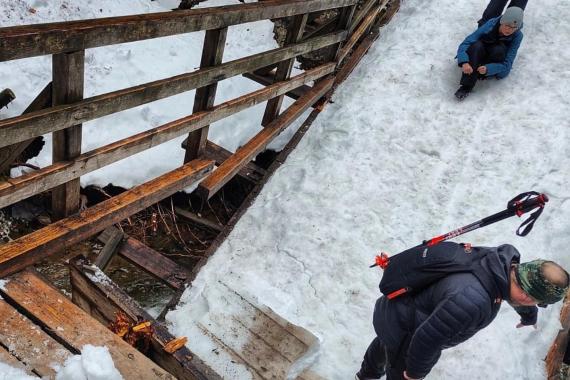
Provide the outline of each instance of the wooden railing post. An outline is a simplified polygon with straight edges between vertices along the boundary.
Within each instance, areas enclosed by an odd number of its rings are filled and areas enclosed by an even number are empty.
[[[223,55],[228,27],[206,31],[202,55],[200,68],[212,67],[222,63]],[[209,126],[205,126],[199,130],[190,133],[187,140],[186,151],[184,161],[186,163],[200,156],[204,153],[207,141]],[[200,111],[209,110],[214,104],[217,87],[217,82],[197,89],[194,102],[193,111],[195,113]]]
[[[339,21],[337,26],[337,30],[349,30],[351,23],[356,11],[357,4],[345,7],[344,6],[341,10]],[[333,49],[334,53],[335,54],[331,56],[331,60],[337,62],[338,57],[342,47],[342,42],[337,44],[335,49]]]
[[[52,72],[53,77],[52,88],[52,106],[73,103],[83,99],[84,87],[84,70],[85,50],[53,55]],[[79,124],[53,133],[53,162],[72,160],[81,154],[82,126]],[[52,190],[52,207],[54,218],[59,219],[79,211],[80,201],[80,181],[78,177]]]
[[[285,46],[297,43],[301,40],[306,26],[309,14],[307,12],[306,14],[294,16],[288,29],[285,42]],[[268,101],[262,121],[262,125],[266,126],[278,117],[280,112],[284,96],[284,94]],[[274,82],[284,81],[290,78],[291,72],[296,58],[292,58],[290,59],[279,63],[277,67]]]

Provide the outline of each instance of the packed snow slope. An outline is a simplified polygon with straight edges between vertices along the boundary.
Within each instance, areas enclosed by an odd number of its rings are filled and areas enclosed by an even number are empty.
[[[184,296],[178,310],[167,315],[176,334],[192,336],[188,318],[198,319],[220,307],[207,289],[220,280],[239,291],[250,294],[292,322],[306,328],[318,336],[321,344],[311,368],[326,379],[350,380],[359,367],[362,356],[374,335],[371,320],[381,274],[378,269],[367,269],[379,249],[394,253],[437,235],[504,209],[510,197],[529,189],[547,193],[552,199],[530,236],[522,239],[514,235],[521,220],[514,218],[456,239],[487,247],[510,242],[519,249],[525,261],[541,257],[555,260],[570,269],[570,198],[569,89],[570,3],[562,0],[536,0],[528,3],[524,29],[525,37],[511,75],[506,80],[482,82],[465,102],[459,104],[453,96],[461,74],[454,59],[457,46],[475,27],[487,1],[407,0],[351,77],[343,86],[287,161],[272,178],[258,198]],[[445,351],[428,379],[543,379],[545,374],[543,359],[558,330],[560,304],[540,310],[538,328],[515,329],[519,317],[506,303],[493,323],[466,343]],[[189,346],[232,379],[228,363],[218,363],[206,343],[190,338]]]

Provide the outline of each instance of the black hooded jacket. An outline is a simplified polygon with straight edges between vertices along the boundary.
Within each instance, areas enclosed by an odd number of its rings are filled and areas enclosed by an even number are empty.
[[[499,311],[501,300],[492,299],[478,279],[471,273],[454,273],[440,280],[414,295],[390,300],[382,296],[377,302],[374,314],[374,326],[379,339],[393,352],[401,352],[406,355],[406,371],[411,378],[421,378],[427,375],[438,360],[443,349],[455,346],[468,339],[491,323]],[[520,253],[512,245],[503,245],[498,247],[477,247],[481,249],[490,250],[495,254],[487,254],[482,263],[488,273],[491,273],[502,299],[509,301],[511,264],[520,262]],[[524,324],[534,324],[536,320],[537,307],[514,308],[521,316]]]

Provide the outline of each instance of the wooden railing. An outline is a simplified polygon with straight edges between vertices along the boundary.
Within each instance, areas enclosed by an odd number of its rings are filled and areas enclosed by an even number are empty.
[[[51,189],[53,213],[60,218],[75,215],[37,232],[0,247],[0,277],[12,273],[77,241],[91,236],[154,201],[188,185],[181,174],[196,181],[206,177],[196,191],[207,200],[235,175],[251,164],[251,160],[307,109],[328,93],[338,82],[337,73],[352,48],[363,39],[387,4],[388,0],[369,0],[357,11],[356,0],[276,0],[239,5],[102,19],[0,28],[0,61],[4,61],[49,54],[53,55],[53,79],[24,114],[0,121],[0,170],[34,139],[48,133],[53,133],[53,164],[36,171],[0,182],[0,208]],[[83,90],[85,49],[193,32],[206,29],[200,68],[195,71],[84,99]],[[85,174],[186,134],[184,167],[131,190],[119,206],[111,199],[79,215],[79,178]],[[196,90],[193,114],[87,152],[81,152],[82,123],[191,90]],[[264,129],[234,153],[226,157],[213,174],[205,176],[212,170],[213,162],[204,161],[206,150],[217,146],[208,141],[208,128],[210,124],[265,101],[267,105],[262,122]],[[232,25],[291,16],[285,46],[224,63],[222,59],[228,27]],[[242,74],[266,85],[262,89],[214,106],[217,82]],[[310,12],[340,8],[340,14],[332,30],[322,36],[304,32]],[[291,77],[293,62],[300,55],[333,46],[329,62]],[[285,95],[295,96],[296,100],[288,109],[282,111],[282,102]]]

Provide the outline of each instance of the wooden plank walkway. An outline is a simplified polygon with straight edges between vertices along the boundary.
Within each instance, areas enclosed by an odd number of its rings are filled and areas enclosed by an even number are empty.
[[[96,346],[106,346],[109,350],[115,366],[125,379],[172,380],[176,378],[161,368],[109,330],[74,304],[69,299],[43,280],[32,270],[25,270],[5,278],[6,282],[0,293],[4,301],[0,301],[0,343],[7,346],[13,359],[17,360],[27,369],[37,375],[52,377],[54,373],[50,363],[62,364],[66,358],[81,351],[82,347],[88,344]]]

